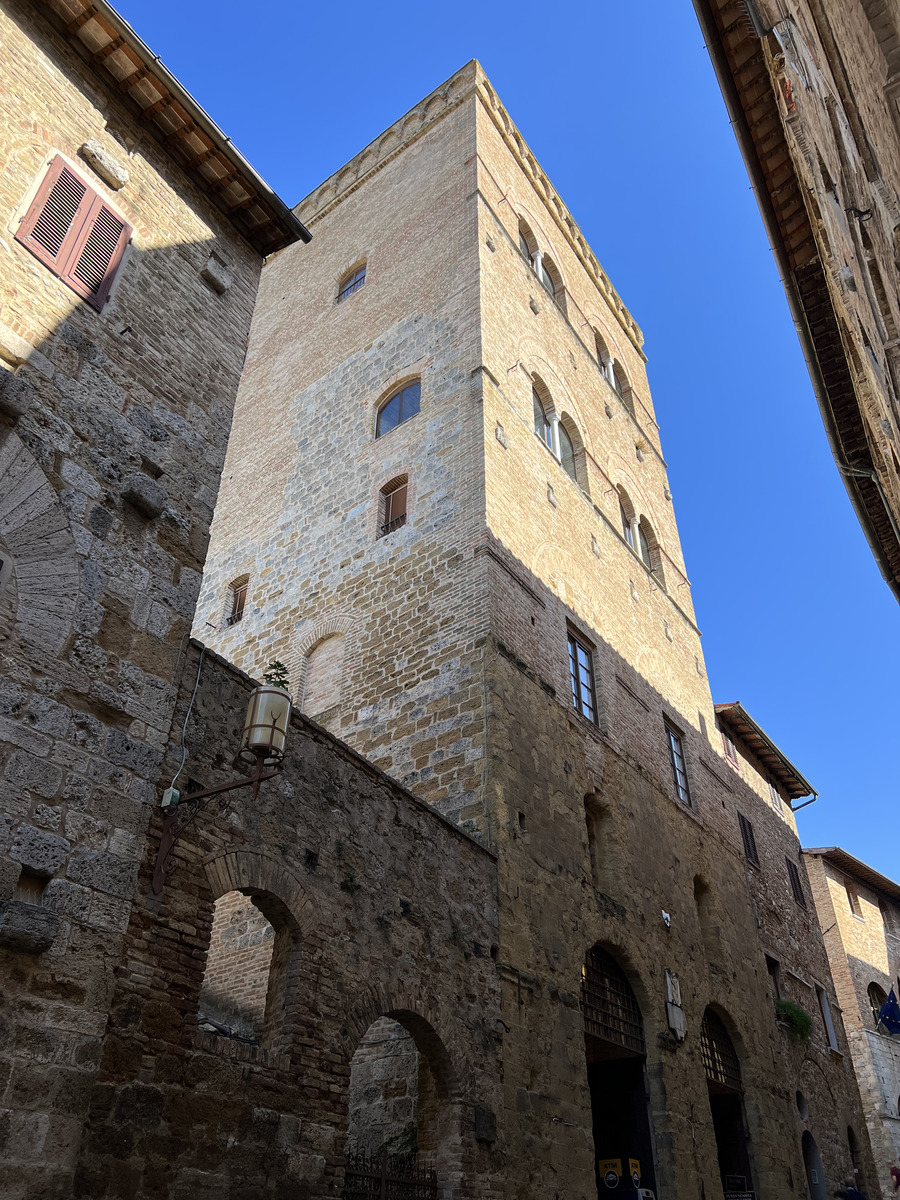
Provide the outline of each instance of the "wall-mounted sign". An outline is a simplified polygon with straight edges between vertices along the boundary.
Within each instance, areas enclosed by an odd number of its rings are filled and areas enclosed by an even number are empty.
[[[639,1188],[641,1180],[640,1164],[639,1160],[633,1159],[628,1159],[628,1172],[635,1190]]]
[[[605,1159],[598,1159],[598,1172],[606,1187],[612,1189],[617,1188],[621,1179],[622,1171],[622,1160],[618,1158],[609,1158]]]

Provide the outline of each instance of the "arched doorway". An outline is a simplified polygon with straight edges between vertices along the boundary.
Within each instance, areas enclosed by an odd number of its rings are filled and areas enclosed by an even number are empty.
[[[360,1040],[350,1062],[344,1200],[360,1200],[371,1195],[413,1195],[428,1200],[452,1196],[452,1189],[440,1185],[458,1174],[459,1130],[452,1069],[443,1043],[427,1021],[411,1012],[393,1011],[373,1021]]]
[[[645,1066],[646,1053],[641,1012],[630,983],[615,958],[596,946],[589,954],[583,970],[581,1003],[585,1029],[585,1049],[590,1090],[598,1197],[608,1195],[610,1187],[616,1187],[616,1195],[633,1195],[631,1174],[637,1172],[640,1187],[656,1191],[654,1154]]]
[[[711,1009],[707,1007],[701,1026],[701,1052],[706,1075],[710,1107],[716,1141],[718,1162],[723,1190],[727,1193],[753,1192],[750,1151],[743,1100],[743,1092],[739,1060],[730,1036],[720,1017]]]
[[[822,1162],[817,1145],[810,1131],[804,1131],[801,1144],[809,1192],[810,1200],[827,1200],[828,1194]]]

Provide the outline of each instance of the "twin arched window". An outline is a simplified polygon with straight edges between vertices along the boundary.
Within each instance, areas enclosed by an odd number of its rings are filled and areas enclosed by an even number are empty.
[[[525,221],[519,220],[519,247],[522,254],[529,262],[544,287],[565,312],[565,289],[558,269],[550,258],[539,249],[533,234]]]
[[[381,437],[420,412],[421,382],[417,379],[406,384],[391,395],[382,405],[378,412],[376,427],[376,438]]]
[[[652,573],[663,588],[665,584],[661,548],[651,525],[646,517],[637,513],[624,488],[618,487],[619,511],[623,537],[627,544],[641,559],[648,571]]]
[[[534,431],[557,458],[565,471],[571,478],[586,490],[587,484],[586,478],[579,478],[579,474],[584,475],[584,468],[579,473],[575,444],[571,435],[565,426],[568,422],[577,438],[577,430],[567,416],[559,417],[554,414],[548,415],[547,407],[537,386],[533,386],[532,396],[533,404]]]

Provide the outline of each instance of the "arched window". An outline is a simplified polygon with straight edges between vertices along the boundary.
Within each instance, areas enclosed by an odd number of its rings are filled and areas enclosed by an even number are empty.
[[[401,475],[384,485],[379,494],[379,521],[378,536],[382,537],[400,528],[406,523],[408,508],[408,475]]]
[[[547,255],[542,255],[540,261],[540,279],[546,289],[554,298],[565,311],[565,290],[560,273],[554,262]]]
[[[631,386],[624,369],[619,361],[615,360],[612,365],[611,376],[611,382],[630,414],[634,417],[634,406]]]
[[[571,439],[563,424],[560,422],[559,429],[560,451],[560,459],[562,467],[570,477],[577,482],[575,449]]]
[[[376,428],[376,438],[382,436],[420,412],[421,381],[417,379],[400,388],[384,402],[378,412]]]
[[[887,999],[887,996],[883,988],[877,982],[873,982],[868,985],[867,993],[874,1021],[877,1028],[880,1011]]]
[[[533,258],[537,250],[537,244],[533,234],[528,226],[524,221],[520,220],[519,225],[519,248],[524,257],[533,265]]]
[[[533,387],[533,409],[534,431],[548,447],[552,449],[551,427],[542,398],[537,387]]]
[[[242,619],[246,604],[249,586],[249,575],[243,575],[229,584],[226,606],[225,623],[229,626],[236,624]]]
[[[318,642],[310,651],[306,660],[303,679],[302,711],[328,728],[338,719],[342,693],[346,639],[344,633],[335,633]]]
[[[661,586],[665,586],[665,581],[660,546],[652,527],[645,517],[641,515],[638,526],[639,553],[645,565],[654,575]]]
[[[604,377],[608,382],[612,383],[612,359],[605,341],[600,333],[595,328],[593,332],[598,365]]]
[[[626,542],[631,548],[635,550],[635,534],[634,530],[635,518],[634,509],[627,494],[623,488],[618,487],[620,518],[623,536]]]
[[[339,303],[358,290],[364,285],[366,277],[366,263],[364,262],[354,267],[342,277],[338,287],[336,302]]]

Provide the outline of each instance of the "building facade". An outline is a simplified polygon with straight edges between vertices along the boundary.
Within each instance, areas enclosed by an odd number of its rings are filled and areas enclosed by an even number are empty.
[[[891,989],[900,994],[900,887],[838,847],[803,850],[811,886],[822,928],[855,1069],[877,1167],[878,1194],[886,1198],[895,1195],[889,1166],[900,1165],[900,1041],[879,1024],[878,1015]]]
[[[3,110],[0,131],[0,544],[0,969],[4,1030],[0,1043],[0,1193],[5,1197],[70,1196],[83,1124],[87,1116],[151,809],[175,707],[177,677],[194,609],[228,431],[263,256],[308,234],[210,120],[107,4],[65,0],[34,4],[10,0],[0,16]]]
[[[900,4],[891,0],[693,0],[754,190],[799,336],[834,459],[883,577],[900,599],[900,423],[898,338],[900,265]]]
[[[254,320],[194,629],[197,638],[253,676],[274,658],[286,663],[303,712],[481,842],[497,859],[498,932],[495,952],[502,1045],[494,1136],[473,1195],[495,1185],[506,1196],[554,1195],[574,1200],[641,1187],[660,1197],[827,1195],[855,1169],[867,1181],[874,1169],[791,807],[812,789],[739,705],[712,703],[650,395],[641,333],[477,64],[471,62],[297,206],[316,238],[301,255],[288,248],[267,265]]]

